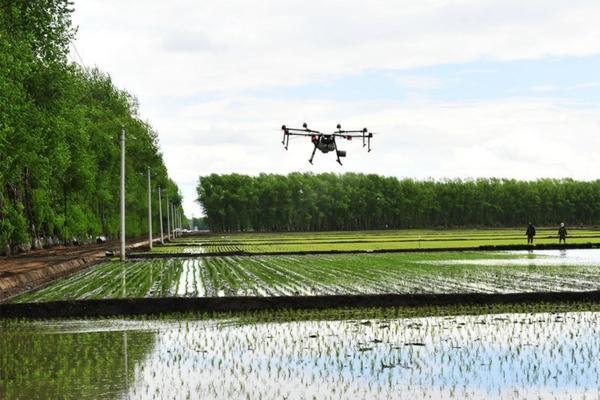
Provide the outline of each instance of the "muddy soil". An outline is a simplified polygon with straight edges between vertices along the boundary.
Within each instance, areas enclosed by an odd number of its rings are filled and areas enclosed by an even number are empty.
[[[91,244],[79,246],[59,246],[48,249],[43,249],[8,257],[0,258],[0,302],[20,293],[39,287],[58,278],[71,274],[85,268],[89,267],[106,258],[106,252],[111,251],[118,255],[119,242],[115,240],[102,244]],[[140,250],[149,245],[147,241],[139,239],[128,240],[127,248]]]
[[[450,252],[481,251],[512,251],[535,250],[557,250],[580,249],[598,249],[600,245],[593,243],[576,243],[572,244],[547,244],[525,245],[485,245],[469,247],[451,247],[429,248],[412,248],[390,249],[356,250],[323,250],[289,251],[257,252],[235,251],[191,253],[178,252],[156,253],[133,252],[131,257],[140,259],[155,258],[189,258],[245,256],[253,257],[258,256],[278,256],[301,255],[321,255],[344,254],[385,253],[427,253]],[[180,247],[187,247],[183,245]]]

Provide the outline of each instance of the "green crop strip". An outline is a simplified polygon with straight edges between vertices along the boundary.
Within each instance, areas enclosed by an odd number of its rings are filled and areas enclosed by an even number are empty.
[[[419,230],[381,231],[331,232],[301,233],[283,233],[279,234],[265,233],[248,233],[225,235],[209,235],[179,238],[164,245],[155,247],[152,253],[163,254],[232,253],[238,252],[253,253],[290,253],[318,251],[368,251],[467,248],[477,248],[481,246],[512,246],[526,244],[526,238],[523,230],[509,229],[486,229],[482,230]],[[571,244],[586,244],[591,243],[600,245],[600,231],[588,229],[571,229],[567,241]],[[558,241],[556,229],[539,229],[535,240],[535,244],[556,244]]]
[[[14,299],[13,302],[38,302],[73,299],[99,299],[129,297],[266,296],[359,294],[405,293],[496,293],[550,291],[587,291],[600,289],[600,268],[593,259],[562,259],[558,252],[553,256],[542,254],[537,255],[524,252],[444,252],[438,253],[402,253],[315,255],[300,256],[294,255],[246,257],[208,257],[201,259],[160,259],[123,262],[117,261],[108,262],[56,282],[39,290],[24,294]],[[597,250],[580,250],[584,253],[567,254],[596,254]]]

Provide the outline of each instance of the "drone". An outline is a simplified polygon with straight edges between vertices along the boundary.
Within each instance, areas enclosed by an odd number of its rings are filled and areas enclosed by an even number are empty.
[[[348,140],[355,138],[362,138],[363,146],[368,148],[368,152],[371,152],[371,140],[374,134],[369,132],[366,127],[361,130],[342,130],[340,123],[336,128],[337,130],[330,134],[325,134],[318,131],[309,129],[307,123],[303,123],[303,128],[289,128],[284,125],[280,128],[283,130],[283,138],[282,143],[286,151],[288,149],[290,136],[303,136],[310,137],[314,147],[308,163],[312,164],[317,149],[324,153],[332,151],[336,151],[337,162],[342,165],[340,158],[346,157],[346,151],[337,149],[336,138],[342,138]]]

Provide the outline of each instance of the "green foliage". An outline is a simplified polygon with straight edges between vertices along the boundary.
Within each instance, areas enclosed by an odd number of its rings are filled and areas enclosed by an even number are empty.
[[[195,217],[191,219],[192,226],[200,230],[205,230],[209,229],[206,217]]]
[[[200,178],[197,189],[198,200],[204,209],[210,229],[217,232],[253,231],[312,231],[421,228],[470,226],[475,227],[494,227],[521,226],[531,221],[536,224],[553,226],[563,221],[571,225],[592,225],[600,223],[600,206],[596,200],[600,194],[600,181],[582,182],[569,179],[542,179],[535,181],[520,181],[509,179],[496,179],[421,181],[352,173],[340,175],[330,174],[292,173],[286,176],[265,174],[253,177],[239,174],[205,176]]]
[[[21,203],[16,203],[9,207],[5,205],[0,211],[2,213],[2,217],[0,220],[0,243],[3,244],[8,243],[11,238],[17,243],[22,243],[27,240],[26,231],[26,222],[22,212],[23,211],[23,207]]]
[[[67,61],[68,47],[75,34],[71,21],[71,2],[67,0],[42,0],[30,2],[8,0],[0,2],[0,160],[0,252],[7,246],[14,247],[40,236],[54,236],[67,240],[74,236],[82,238],[102,234],[115,237],[119,229],[119,134],[123,126],[127,133],[127,209],[127,236],[139,236],[147,232],[146,173],[148,167],[152,169],[154,186],[161,185],[165,194],[176,204],[182,203],[177,187],[169,178],[158,145],[157,135],[148,124],[139,118],[136,98],[114,86],[109,76],[97,70],[85,71]]]

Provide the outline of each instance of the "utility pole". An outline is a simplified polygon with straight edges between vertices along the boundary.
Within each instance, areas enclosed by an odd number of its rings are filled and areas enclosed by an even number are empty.
[[[151,204],[152,200],[151,193],[151,170],[149,166],[147,170],[148,180],[148,222],[149,228],[148,226],[149,232],[149,248],[151,251],[153,247],[152,228],[152,209]]]
[[[183,231],[184,228],[183,221],[183,209],[181,206],[179,211],[180,223],[180,227]]]
[[[125,252],[125,130],[122,126],[121,135],[121,169],[120,202],[120,217],[121,221],[120,244],[120,257],[121,261],[124,261],[126,257]]]
[[[168,195],[166,196],[167,220],[167,231],[168,239],[170,242],[171,238],[171,229],[170,214],[169,209],[170,205]]]
[[[177,224],[175,214],[174,209],[175,211],[175,205],[173,204],[171,204],[171,215],[173,223],[172,222],[173,233],[173,237],[176,238],[177,238],[177,228],[176,230]]]
[[[171,224],[172,236],[174,240],[176,237],[176,233],[175,226],[176,224],[173,212],[173,204],[169,204],[169,208],[171,215],[172,226]]]
[[[158,186],[158,199],[159,211],[160,231],[160,240],[161,244],[164,244],[163,225],[162,211],[161,198],[161,190],[162,190],[160,186]]]

